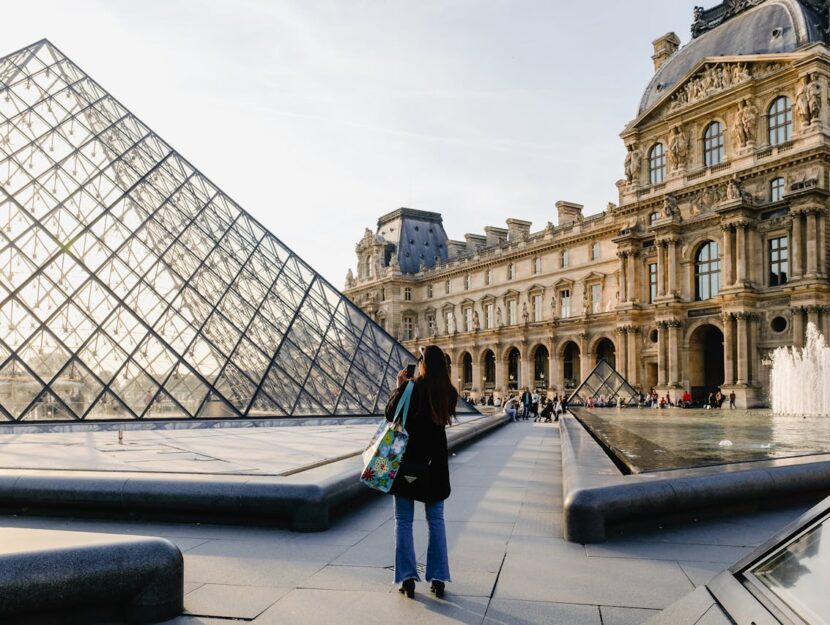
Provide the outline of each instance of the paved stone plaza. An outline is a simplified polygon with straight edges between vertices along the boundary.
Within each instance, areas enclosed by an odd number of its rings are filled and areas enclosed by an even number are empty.
[[[176,625],[218,625],[244,618],[256,624],[370,623],[426,623],[621,625],[641,623],[701,585],[804,511],[807,506],[696,523],[614,539],[587,547],[562,540],[562,493],[559,431],[556,425],[521,422],[506,425],[451,457],[453,492],[446,509],[453,581],[444,600],[436,600],[421,583],[413,602],[396,593],[392,580],[394,522],[390,498],[381,497],[359,504],[324,533],[301,534],[275,529],[184,524],[101,521],[12,516],[0,517],[1,526],[59,529],[165,536],[175,542],[185,554],[185,606],[190,615],[169,622]],[[421,559],[426,549],[425,523],[417,522],[416,541]]]

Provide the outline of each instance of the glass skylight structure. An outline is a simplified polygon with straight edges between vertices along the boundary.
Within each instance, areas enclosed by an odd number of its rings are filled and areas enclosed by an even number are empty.
[[[412,358],[407,351],[46,40],[0,59],[0,414],[9,421],[39,421],[212,418],[373,414],[381,411],[398,371]]]
[[[592,405],[601,407],[621,405],[636,406],[638,394],[624,378],[604,359],[600,359],[595,367],[568,399],[568,404],[574,406],[583,406]]]

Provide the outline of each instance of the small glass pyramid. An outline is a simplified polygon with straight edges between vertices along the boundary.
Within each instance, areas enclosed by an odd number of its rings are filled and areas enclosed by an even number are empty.
[[[0,59],[0,419],[27,421],[154,419],[373,414],[380,411],[397,372],[413,359],[406,350],[45,39]]]
[[[568,400],[569,406],[586,406],[607,407],[620,405],[627,406],[636,406],[638,395],[634,388],[604,359],[600,359],[595,367],[580,385],[572,394]]]

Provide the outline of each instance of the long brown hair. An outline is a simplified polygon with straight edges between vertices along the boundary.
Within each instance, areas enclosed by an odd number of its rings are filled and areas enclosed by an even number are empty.
[[[420,375],[419,379],[423,389],[424,405],[427,413],[436,425],[450,425],[459,393],[452,385],[447,366],[445,353],[439,347],[432,344],[421,349]]]

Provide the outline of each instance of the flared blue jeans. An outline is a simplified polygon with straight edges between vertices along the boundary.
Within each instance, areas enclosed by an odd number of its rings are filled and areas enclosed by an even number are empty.
[[[416,558],[413,535],[413,525],[415,501],[407,498],[395,496],[394,500],[396,549],[395,554],[395,583],[400,583],[408,579],[421,581],[416,567]],[[444,501],[425,503],[426,518],[429,533],[425,577],[428,582],[435,580],[447,582],[451,581],[449,569],[446,534],[444,519]]]

